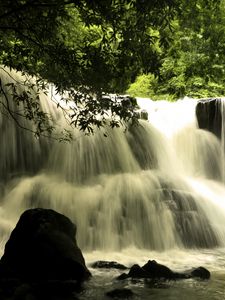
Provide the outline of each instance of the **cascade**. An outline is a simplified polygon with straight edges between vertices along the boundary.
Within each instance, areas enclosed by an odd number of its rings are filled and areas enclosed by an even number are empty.
[[[223,156],[222,143],[215,134],[199,128],[195,114],[197,101],[188,98],[172,103],[162,101],[154,102],[148,99],[137,99],[139,105],[148,111],[149,120],[140,120],[140,126],[131,126],[125,132],[124,128],[97,130],[93,136],[87,136],[74,129],[75,140],[70,143],[61,143],[43,138],[36,139],[31,133],[20,128],[2,112],[0,116],[0,134],[1,138],[0,155],[0,231],[1,253],[11,230],[24,210],[31,207],[51,208],[70,217],[78,226],[77,238],[79,246],[85,251],[101,250],[106,251],[120,251],[130,247],[160,251],[174,249],[188,249],[221,247],[225,246],[225,189],[223,181]],[[43,94],[40,98],[44,111],[52,115],[54,120],[63,127],[68,125],[48,97]],[[18,82],[21,75],[15,72],[10,75],[1,70],[1,82],[8,82],[12,76]],[[12,107],[13,101],[8,94]],[[1,93],[1,102],[5,101]]]

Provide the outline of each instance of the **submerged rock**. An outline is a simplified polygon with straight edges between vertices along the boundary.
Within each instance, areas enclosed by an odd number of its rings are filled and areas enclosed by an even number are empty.
[[[77,245],[75,237],[76,233],[76,226],[65,216],[50,209],[44,209],[39,208],[35,209],[29,209],[22,214],[17,224],[5,246],[5,250],[0,262],[0,287],[5,286],[3,281],[8,281],[9,286],[11,283],[11,289],[17,290],[24,283],[28,283],[34,287],[35,285],[39,286],[44,284],[46,290],[48,286],[51,291],[51,286],[56,286],[60,289],[65,290],[65,285],[77,289],[81,282],[89,278],[91,274],[87,268],[81,251]],[[17,278],[18,282],[12,282],[9,280]]]
[[[114,261],[98,261],[94,262],[91,266],[93,268],[99,268],[114,269],[118,269],[123,270],[128,269],[127,267]]]
[[[127,274],[124,273],[117,277],[118,280],[123,280],[129,278],[142,278],[147,279],[145,278],[154,279],[163,279],[168,280],[185,279],[192,278],[209,279],[210,277],[210,272],[206,269],[202,267],[198,267],[198,268],[183,272],[183,273],[173,271],[169,268],[168,267],[158,263],[154,260],[149,260],[144,266],[140,267],[140,266],[136,264],[131,267],[129,273]]]
[[[177,190],[168,184],[163,182],[163,188],[160,195],[164,202],[169,208],[172,211],[177,234],[178,233],[183,245],[187,248],[191,248],[195,247],[200,248],[211,248],[219,246],[219,242],[218,237],[214,231],[212,226],[208,219],[206,214],[202,207],[198,205],[196,200],[196,196],[190,193],[181,190]]]

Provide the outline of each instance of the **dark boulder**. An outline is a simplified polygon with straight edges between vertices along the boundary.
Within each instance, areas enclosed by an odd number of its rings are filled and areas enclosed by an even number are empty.
[[[128,269],[127,267],[114,261],[98,261],[94,262],[91,266],[93,268],[101,268],[112,269],[116,269],[123,270]]]
[[[130,269],[130,270],[128,274],[129,277],[136,278],[149,278],[150,276],[150,274],[144,269],[137,264],[133,265]]]
[[[196,277],[202,279],[209,279],[210,277],[210,272],[206,269],[203,267],[199,267],[191,271],[191,275],[192,277]]]
[[[131,267],[129,273],[127,274],[124,273],[120,275],[117,279],[121,280],[129,278],[140,278],[147,279],[145,278],[154,279],[159,279],[172,280],[183,279],[194,278],[196,277],[202,279],[209,279],[210,277],[210,272],[206,269],[202,267],[199,267],[195,269],[181,273],[172,271],[171,269],[164,265],[158,263],[154,260],[150,260],[142,267],[136,264]]]
[[[221,138],[222,126],[222,100],[219,98],[214,98],[212,99],[207,99],[199,100],[196,107],[196,115],[198,123],[200,129],[204,129],[209,131],[213,133],[219,138]]]
[[[141,268],[144,270],[148,273],[150,278],[159,278],[174,279],[175,277],[175,273],[170,269],[166,266],[162,265],[158,263],[154,260],[150,260]]]
[[[67,217],[53,210],[37,208],[28,210],[23,213],[20,218],[8,241],[5,246],[5,250],[0,262],[0,280],[4,278],[18,278],[27,282],[51,280],[75,280],[80,283],[91,275],[87,268],[82,254],[76,243],[75,237],[76,233],[76,227]]]

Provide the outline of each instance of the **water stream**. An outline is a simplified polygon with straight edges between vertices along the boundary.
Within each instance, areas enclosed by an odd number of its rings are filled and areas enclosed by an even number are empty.
[[[180,271],[201,265],[212,271],[212,279],[206,282],[191,280],[176,282],[168,282],[154,285],[145,281],[136,283],[132,281],[118,282],[112,279],[118,275],[120,271],[91,270],[94,276],[87,284],[87,289],[81,294],[80,299],[106,299],[103,293],[116,287],[130,287],[136,295],[134,299],[209,299],[223,299],[225,295],[225,189],[223,181],[223,143],[212,133],[198,128],[195,113],[196,100],[186,98],[175,103],[163,101],[154,102],[148,99],[137,99],[140,106],[148,111],[149,121],[141,120],[139,126],[135,127],[114,129],[106,128],[102,131],[98,131],[92,136],[86,136],[74,130],[75,141],[70,144],[60,143],[42,138],[36,140],[30,132],[25,132],[3,114],[0,115],[0,133],[1,139],[0,158],[0,252],[3,253],[5,243],[20,215],[26,209],[32,207],[52,208],[70,217],[77,225],[77,241],[84,254],[88,266],[97,259],[113,260],[130,266],[135,263],[143,264],[151,258],[175,270]],[[56,110],[56,106],[43,94],[43,109],[52,115],[62,127],[69,126]],[[2,80],[9,81],[8,75],[4,73]],[[12,75],[19,80],[19,74]]]

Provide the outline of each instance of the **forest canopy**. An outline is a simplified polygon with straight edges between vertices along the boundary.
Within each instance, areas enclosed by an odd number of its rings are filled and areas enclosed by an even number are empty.
[[[0,4],[0,64],[35,76],[41,83],[40,88],[45,88],[44,82],[50,82],[54,84],[57,91],[62,93],[66,91],[69,96],[76,104],[83,103],[82,109],[75,110],[71,116],[71,123],[83,130],[91,130],[92,125],[102,126],[102,121],[96,116],[110,110],[112,114],[125,120],[133,117],[133,103],[120,101],[116,102],[108,101],[103,95],[109,93],[120,94],[128,92],[133,96],[146,96],[154,99],[167,98],[175,99],[187,95],[193,97],[204,97],[224,95],[225,15],[224,0],[205,1],[201,0],[194,1],[180,0],[130,0],[83,0],[79,1],[61,0],[2,0]],[[118,126],[115,117],[111,126]]]

